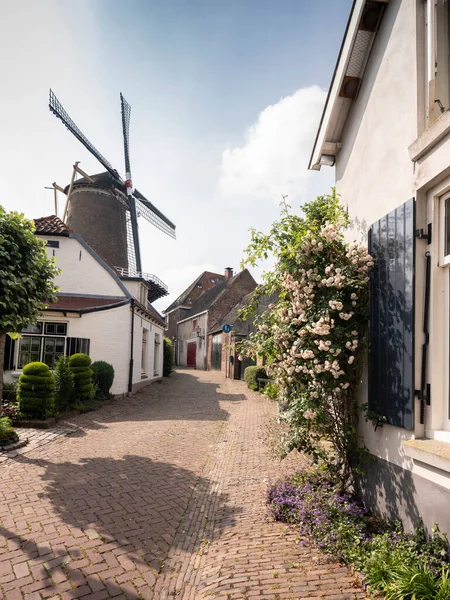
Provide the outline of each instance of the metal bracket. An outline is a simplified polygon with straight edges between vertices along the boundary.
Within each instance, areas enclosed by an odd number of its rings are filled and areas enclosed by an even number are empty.
[[[431,244],[432,238],[432,225],[430,222],[427,227],[427,229],[426,234],[424,230],[425,229],[419,229],[415,231],[415,237],[418,239],[426,239],[428,245]]]

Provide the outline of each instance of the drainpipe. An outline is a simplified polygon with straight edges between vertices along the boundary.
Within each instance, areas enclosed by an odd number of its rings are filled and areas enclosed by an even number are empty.
[[[206,371],[208,370],[208,366],[207,362],[208,358],[208,317],[209,313],[207,311],[205,319],[205,333],[204,354],[204,370]]]
[[[132,392],[133,367],[134,365],[134,304],[134,299],[131,299],[130,307],[131,313],[131,335],[130,358],[129,369],[128,388],[128,392]]]

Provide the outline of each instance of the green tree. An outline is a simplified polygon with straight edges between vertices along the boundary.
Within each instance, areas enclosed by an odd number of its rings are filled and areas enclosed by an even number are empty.
[[[34,234],[35,228],[33,222],[25,218],[22,214],[15,212],[6,212],[4,208],[0,205],[0,398],[2,397],[4,352],[7,333],[17,334],[27,326],[35,324],[38,318],[48,305],[55,300],[55,291],[54,278],[59,272],[55,265],[54,260],[48,258],[45,241],[40,239]]]

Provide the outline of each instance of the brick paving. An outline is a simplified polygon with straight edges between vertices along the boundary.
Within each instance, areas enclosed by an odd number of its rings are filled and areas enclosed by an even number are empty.
[[[240,382],[229,382],[215,372],[179,371],[161,384],[155,384],[131,398],[117,401],[98,411],[73,418],[51,439],[30,445],[0,463],[0,597],[6,600],[26,599],[127,598],[197,600],[217,599],[293,599],[309,597],[342,600],[366,597],[345,567],[325,562],[312,547],[299,542],[294,529],[270,521],[263,501],[266,484],[283,472],[291,472],[302,459],[296,454],[281,463],[270,458],[264,439],[264,425],[275,413],[274,403],[249,390]]]

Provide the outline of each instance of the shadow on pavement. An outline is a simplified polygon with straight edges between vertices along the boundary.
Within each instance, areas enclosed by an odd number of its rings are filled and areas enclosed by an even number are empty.
[[[52,529],[67,525],[68,529],[59,544],[57,536],[49,534],[50,542],[46,543],[46,537],[42,531],[33,531],[28,539],[15,534],[11,526],[3,530],[3,535],[20,543],[21,550],[33,558],[47,548],[46,567],[51,577],[53,568],[60,570],[62,561],[57,559],[67,554],[66,548],[80,550],[78,560],[84,558],[86,551],[94,553],[94,563],[109,560],[103,567],[109,569],[108,563],[129,571],[137,570],[149,580],[158,572],[172,544],[189,554],[196,551],[204,541],[204,529],[216,510],[231,510],[227,505],[227,496],[214,491],[212,482],[185,469],[137,455],[127,455],[120,459],[106,458],[86,458],[77,463],[64,462],[56,463],[24,456],[16,459],[18,463],[46,469],[39,479],[44,482],[45,492],[41,486],[37,495],[50,514],[55,513],[62,519]],[[77,585],[89,585],[92,575],[81,566],[77,568]],[[73,576],[70,562],[62,568],[70,581]],[[41,529],[46,530],[44,517]],[[230,526],[235,521],[232,515]]]

